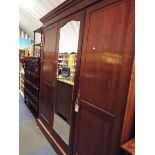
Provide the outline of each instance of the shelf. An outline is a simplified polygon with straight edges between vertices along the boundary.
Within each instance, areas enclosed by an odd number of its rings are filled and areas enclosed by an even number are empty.
[[[69,80],[65,79],[58,78],[60,79],[58,79],[56,80],[67,84],[73,86],[74,84],[75,83]]]
[[[28,90],[25,88],[26,91],[24,91],[28,93],[24,94],[29,97],[31,96],[31,98],[34,98],[32,99],[36,101],[34,102],[38,102],[38,93],[35,97],[34,94],[32,97],[32,92]],[[30,95],[27,95],[28,94]]]
[[[24,71],[23,69],[20,73],[20,75],[24,75]]]
[[[22,84],[21,85],[24,89],[24,85]]]
[[[39,86],[37,85],[35,85],[29,81],[25,79],[26,82],[30,85],[36,90],[39,90]]]
[[[34,77],[39,79],[39,73],[35,74],[35,73],[31,71],[27,71],[26,70],[27,74],[29,74]],[[37,74],[38,74],[38,75],[37,76]]]
[[[24,82],[23,78],[22,80],[21,78],[21,82]]]
[[[21,95],[24,97],[24,93],[20,90]]]
[[[39,44],[35,44],[32,46],[38,46],[42,47],[41,43],[37,43]]]
[[[40,74],[40,58],[36,57],[28,57],[25,61],[25,66],[24,71],[25,69],[24,84],[25,88],[24,88],[25,102],[26,100],[33,109],[34,109],[36,114],[37,114],[38,110],[37,112],[37,108],[39,105],[39,90]],[[33,46],[37,46],[42,44],[36,44]]]
[[[28,97],[30,96],[25,95],[26,99],[29,101],[33,108],[37,111],[37,105]]]

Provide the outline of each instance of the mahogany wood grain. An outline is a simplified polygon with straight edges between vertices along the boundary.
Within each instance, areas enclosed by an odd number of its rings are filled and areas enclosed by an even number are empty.
[[[56,67],[55,61],[56,53],[57,27],[57,23],[48,27],[43,30],[44,38],[43,47],[43,51],[41,64],[41,68],[40,91],[39,116],[39,117],[45,125],[49,131],[51,130],[53,121],[52,113],[53,105],[53,85],[55,77],[55,73]]]
[[[113,128],[113,131],[111,137],[111,147],[115,149],[111,150],[110,151],[112,155],[116,149],[116,153],[119,152],[119,147],[114,143],[120,144],[121,139],[121,135],[123,124],[124,117],[128,94],[131,76],[132,72],[132,68],[134,59],[135,47],[135,0],[129,0],[128,3],[130,4],[128,9],[129,11],[129,16],[127,22],[127,26],[126,37],[124,43],[124,52],[123,57],[124,55],[123,64],[125,65],[122,65],[120,79],[121,85],[118,90],[118,96],[119,94],[118,103],[116,107],[116,115],[115,113],[116,121],[114,122],[114,126],[117,128]],[[114,142],[112,139],[113,139],[113,137],[114,137],[118,140]]]
[[[40,20],[44,23],[44,27],[45,26],[51,25],[50,24],[62,19],[75,13],[78,12],[84,8],[86,8],[102,0],[71,0],[67,0],[69,1],[65,1],[67,2],[62,4],[57,8],[56,8],[50,12],[42,18]],[[104,2],[105,4],[112,3],[120,0],[104,0]]]
[[[131,78],[130,82],[130,86],[128,96],[127,103],[126,107],[124,120],[123,127],[122,135],[121,140],[121,145],[125,143],[131,139],[133,134],[133,130],[135,121],[134,122],[135,118],[135,62],[133,65]]]
[[[58,22],[58,28],[57,35],[55,36],[47,35],[48,39],[46,39],[45,32],[46,31],[52,29],[56,31],[55,26],[56,25],[50,25],[49,27],[45,27],[43,28],[44,34],[44,41],[43,45],[45,46],[44,49],[42,56],[42,68],[41,72],[42,78],[42,85],[40,93],[41,93],[40,98],[40,104],[42,104],[41,110],[40,111],[40,115],[39,122],[40,122],[45,126],[40,125],[41,130],[44,131],[45,136],[49,139],[50,139],[50,143],[55,145],[57,151],[59,154],[61,149],[65,151],[64,152],[68,154],[72,154],[73,148],[74,131],[75,117],[74,106],[75,100],[77,96],[78,87],[79,79],[80,65],[80,61],[82,46],[82,42],[84,26],[85,16],[85,9],[83,10],[78,12],[67,17],[63,19]],[[56,70],[58,54],[59,34],[59,30],[63,25],[72,20],[80,21],[80,28],[78,45],[77,50],[78,54],[77,55],[77,61],[74,86],[73,95],[70,118],[71,118],[70,134],[69,147],[54,130],[52,127],[53,121],[53,115],[55,111],[56,89],[56,87],[50,88],[53,85],[52,82],[56,83]],[[46,43],[46,42],[49,38],[54,39],[54,43],[53,44],[49,46],[50,42]],[[50,49],[54,49],[51,53],[47,51]],[[50,132],[50,136],[48,135],[46,131]],[[50,138],[51,135],[54,139]],[[44,115],[41,113],[43,111]],[[59,144],[59,148],[57,144]],[[53,52],[56,51],[56,53]],[[56,38],[56,43],[55,41]],[[47,43],[47,48],[46,46]]]
[[[85,9],[84,9],[63,19],[58,22],[58,30],[57,47],[57,53],[56,60],[58,59],[59,43],[59,29],[69,22],[73,20],[78,21],[80,21],[80,26],[79,37],[77,51],[77,59],[75,72],[74,83],[74,87],[72,89],[72,98],[70,116],[70,132],[69,141],[69,145],[66,144],[52,128],[52,131],[53,137],[56,139],[59,144],[64,150],[67,154],[72,154],[73,150],[74,135],[75,121],[76,114],[74,110],[75,108],[74,104],[77,97],[77,93],[79,89],[79,79],[80,69],[81,55],[82,47],[83,33],[84,29],[85,15]],[[55,102],[53,106],[53,113],[55,112],[56,98],[56,88],[58,87],[55,87],[54,94],[55,97],[54,102]],[[55,81],[57,80],[55,75]],[[56,71],[55,74],[56,76]]]
[[[135,140],[133,137],[132,139],[128,141],[120,147],[124,150],[124,154],[122,155],[135,155]]]
[[[57,7],[53,10],[51,11],[46,15],[40,19],[44,24],[44,26],[48,26],[50,24],[55,22],[56,21],[60,20],[77,12],[84,8],[89,6],[90,5],[91,5],[96,2],[100,0],[68,0],[66,1]]]
[[[67,123],[70,124],[71,116],[72,96],[73,86],[68,84],[64,82],[58,81],[57,79],[57,87],[56,100],[55,113],[56,113],[64,118]]]
[[[75,145],[75,149],[74,153],[81,155],[92,155],[96,154],[111,155],[115,155],[119,153],[119,149],[122,121],[124,114],[124,109],[126,104],[130,78],[134,54],[134,17],[133,13],[134,5],[133,7],[134,0],[123,0],[109,5],[104,1],[103,1],[94,5],[87,10],[84,36],[84,40],[82,54],[82,58],[80,76],[80,108],[77,120],[78,120],[76,127],[78,131],[76,133]]]
[[[42,57],[41,79],[40,94],[40,115],[39,120],[41,125],[40,126],[46,136],[54,146],[59,154],[94,155],[94,154],[113,155],[119,154],[119,151],[121,139],[121,134],[128,95],[131,73],[134,56],[134,0],[68,0],[41,19],[44,24],[44,40],[45,40]],[[53,97],[55,96],[55,91],[53,83],[56,79],[56,65],[59,37],[59,28],[70,20],[81,20],[81,26],[78,47],[79,54],[78,55],[77,68],[75,78],[75,85],[74,89],[71,116],[71,129],[69,146],[67,146],[55,132],[52,128],[54,110],[55,106]],[[80,107],[79,113],[74,113],[74,104],[79,88],[80,88]],[[85,16],[85,10],[87,9],[85,25],[84,26]],[[83,37],[83,27],[85,26],[84,34],[84,40]],[[80,77],[80,87],[79,86],[79,75]],[[82,13],[78,15],[80,9]],[[84,48],[81,49],[82,43]],[[53,25],[56,21],[58,23]]]

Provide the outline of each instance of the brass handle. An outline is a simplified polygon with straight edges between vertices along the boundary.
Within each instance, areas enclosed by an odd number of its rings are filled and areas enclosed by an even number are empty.
[[[79,90],[78,95],[75,102],[75,112],[78,112],[79,110],[79,102],[80,96],[80,92]]]

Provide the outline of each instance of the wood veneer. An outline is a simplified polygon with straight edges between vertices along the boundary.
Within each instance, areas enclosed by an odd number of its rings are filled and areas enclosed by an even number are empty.
[[[72,97],[73,85],[68,84],[64,82],[57,80],[57,88],[56,103],[55,112],[59,115],[64,118],[67,123],[70,124],[71,114],[71,109]]]
[[[74,110],[75,109],[74,105],[77,95],[79,88],[79,83],[80,65],[81,60],[82,44],[83,32],[84,28],[85,14],[85,10],[82,10],[78,12],[67,17],[63,19],[58,22],[58,30],[62,27],[67,23],[73,20],[78,21],[80,21],[80,25],[79,38],[77,50],[77,58],[75,74],[74,79],[74,87],[72,89],[72,98],[70,116],[70,132],[69,141],[69,145],[66,144],[52,128],[52,133],[54,137],[67,154],[72,154],[73,148],[74,134],[75,120],[76,114]],[[59,41],[59,36],[60,34],[58,32],[57,45],[57,53],[56,60],[58,59]],[[55,102],[53,106],[53,114],[55,110],[56,100],[56,86],[54,90],[55,97],[54,102]],[[56,77],[55,75],[55,80],[57,80]],[[56,73],[55,74],[56,76]]]
[[[84,33],[84,37],[81,67],[80,80],[80,110],[78,114],[77,124],[76,129],[78,129],[75,136],[77,137],[75,143],[75,154],[84,155],[88,154],[91,155],[97,154],[110,155],[114,155],[119,153],[121,129],[122,123],[122,119],[124,116],[124,109],[126,104],[129,86],[131,72],[134,54],[134,17],[132,9],[134,9],[133,7],[134,1],[130,0],[124,0],[108,5],[103,1],[87,9],[85,30]]]
[[[53,144],[59,154],[94,155],[94,154],[113,155],[119,154],[122,130],[125,111],[128,95],[131,74],[134,56],[134,0],[74,0],[76,1],[70,0],[65,2],[41,19],[44,24],[44,47],[42,48],[46,49],[46,42],[48,50],[44,50],[42,56],[41,85],[41,90],[40,103],[42,106],[40,110],[40,116],[38,122],[38,124],[52,145]],[[70,142],[68,147],[55,132],[52,128],[54,108],[55,108],[55,92],[56,68],[57,64],[56,64],[59,40],[59,30],[64,24],[70,20],[76,20],[76,19],[81,21],[81,25],[78,49],[79,52],[77,69],[75,77],[75,85],[74,89],[71,116],[71,123]],[[74,103],[80,88],[80,101],[79,99],[80,109],[78,113],[74,113]],[[83,27],[85,27],[84,32],[84,39],[83,36]],[[49,28],[49,34],[45,33]],[[50,34],[50,29],[54,32]],[[86,12],[86,22],[85,19],[85,10]],[[80,83],[79,80],[79,75],[80,77]]]
[[[133,129],[135,125],[134,126],[135,120],[135,64],[133,64],[132,72],[131,77],[129,90],[127,102],[125,114],[124,119],[122,134],[121,141],[121,145],[122,145],[131,139],[134,134],[133,131],[134,131]]]
[[[58,148],[55,150],[60,150],[59,147],[60,146],[62,150],[63,149],[65,153],[70,154],[71,154],[73,145],[70,144],[73,144],[74,124],[75,120],[74,119],[75,115],[74,108],[74,103],[77,95],[79,78],[80,59],[81,53],[81,47],[82,43],[85,14],[85,10],[81,10],[83,11],[78,12],[59,21],[58,21],[57,25],[58,27],[57,28],[58,30],[64,25],[68,22],[72,20],[80,21],[80,26],[79,39],[77,51],[78,51],[77,56],[77,63],[75,75],[75,80],[73,94],[71,112],[70,111],[71,118],[70,122],[71,122],[70,130],[70,134],[69,147],[54,130],[52,127],[53,121],[53,115],[55,110],[56,92],[56,88],[54,83],[54,87],[52,87],[52,80],[55,84],[56,82],[56,70],[58,54],[59,34],[59,30],[56,36],[49,35],[49,38],[46,38],[44,33],[43,54],[42,55],[42,69],[41,73],[42,81],[42,86],[44,86],[40,92],[41,92],[42,96],[40,94],[40,104],[42,104],[42,106],[40,110],[40,116],[38,120],[38,123],[40,127],[44,132],[48,139],[50,139],[50,142],[55,143],[53,139],[49,138],[47,131],[48,131],[55,140],[57,144],[54,145]],[[52,42],[48,40],[50,37],[53,38],[55,43],[55,39],[56,39],[56,43],[51,44],[54,46],[48,48],[51,49],[52,47],[54,51],[55,48],[56,53],[51,55],[50,54],[52,53],[48,52],[44,52],[46,42],[48,39],[47,47]],[[53,28],[53,24],[48,27],[43,27],[44,32],[47,30]],[[52,65],[53,69],[49,70],[49,64],[52,62],[55,62],[55,65]],[[44,72],[43,68],[45,63],[48,67],[46,67]],[[45,112],[44,117],[41,112],[41,111]],[[46,132],[43,126],[39,123],[42,123],[46,129]],[[49,121],[46,119],[48,117]],[[45,87],[46,85],[46,89],[45,91]]]
[[[41,63],[41,67],[40,92],[40,98],[39,117],[41,120],[45,125],[49,131],[51,130],[53,121],[53,116],[52,112],[53,106],[53,91],[55,75],[56,66],[55,61],[56,54],[57,28],[57,23],[54,24],[48,27],[43,30],[44,39],[43,46],[43,51]]]

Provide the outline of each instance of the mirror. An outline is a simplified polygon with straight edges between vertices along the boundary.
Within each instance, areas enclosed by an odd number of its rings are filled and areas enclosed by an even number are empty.
[[[80,21],[70,21],[62,27],[60,29],[59,49],[58,54],[57,76],[56,87],[56,93],[54,119],[53,128],[55,131],[68,146],[69,144],[70,127],[71,119],[72,99],[73,94],[74,80],[76,65],[78,43],[80,26]]]

